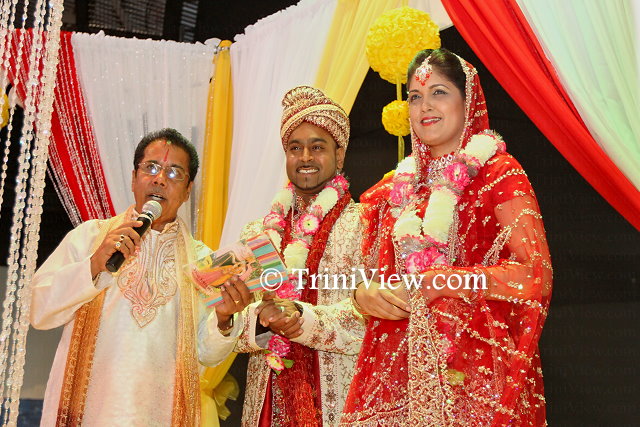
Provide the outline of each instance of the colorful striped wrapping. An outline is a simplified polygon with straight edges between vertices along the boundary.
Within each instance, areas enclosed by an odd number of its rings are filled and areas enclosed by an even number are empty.
[[[263,233],[241,242],[250,248],[257,262],[251,264],[251,271],[245,283],[251,292],[264,288],[274,287],[286,277],[286,267],[278,251],[269,237],[266,233]],[[203,294],[204,300],[207,307],[210,308],[222,301],[222,297],[219,295],[208,296]],[[268,270],[270,274],[264,274]]]

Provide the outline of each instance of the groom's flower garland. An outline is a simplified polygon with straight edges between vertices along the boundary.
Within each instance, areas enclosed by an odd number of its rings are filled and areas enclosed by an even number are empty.
[[[298,275],[293,272],[305,268],[314,235],[319,229],[324,218],[342,197],[348,189],[350,183],[341,175],[336,175],[332,180],[328,182],[309,207],[306,213],[302,214],[293,226],[291,233],[291,241],[283,251],[284,259],[287,269],[288,277],[276,291],[277,298],[297,300],[301,297],[301,289],[298,289]],[[264,218],[263,225],[264,230],[268,232],[276,247],[280,249],[286,224],[286,217],[293,204],[295,193],[293,185],[289,183],[284,189],[277,193],[273,201],[270,213]],[[286,367],[291,367],[292,361],[283,358],[289,353],[290,343],[288,339],[278,335],[274,335],[269,342],[266,358],[267,364],[278,373]]]
[[[448,243],[449,230],[453,222],[455,207],[460,199],[465,188],[477,174],[481,167],[498,152],[505,152],[505,145],[500,136],[492,131],[486,131],[472,136],[465,149],[460,151],[443,171],[442,177],[432,185],[428,203],[422,221],[417,214],[417,208],[410,203],[404,208],[394,226],[393,235],[405,254],[409,254],[405,260],[406,273],[413,274],[419,273],[434,265],[445,264],[446,260],[443,253]],[[416,165],[414,157],[407,157],[399,164],[393,179],[393,188],[390,195],[391,203],[398,204],[403,200],[411,200],[415,195],[414,184],[416,177]]]

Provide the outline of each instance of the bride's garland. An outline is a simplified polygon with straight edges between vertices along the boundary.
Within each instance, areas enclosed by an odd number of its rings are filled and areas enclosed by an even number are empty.
[[[405,260],[405,268],[408,274],[419,273],[434,265],[445,264],[446,260],[443,253],[448,243],[449,230],[453,222],[455,207],[460,199],[465,188],[477,174],[481,167],[498,152],[505,152],[505,145],[500,136],[492,131],[485,131],[472,137],[465,148],[456,155],[451,163],[443,170],[442,177],[431,186],[431,194],[422,220],[417,214],[417,207],[410,203],[404,208],[394,226],[393,233],[394,240],[398,243],[403,253],[408,254]],[[407,157],[399,164],[393,179],[393,188],[390,195],[391,202],[397,205],[404,201],[415,198],[416,165],[414,157]]]
[[[319,229],[324,218],[342,197],[348,189],[350,183],[341,175],[337,175],[329,181],[308,208],[293,225],[290,242],[283,251],[284,261],[287,268],[288,277],[276,291],[277,297],[294,301],[300,299],[302,287],[298,283],[298,275],[293,272],[305,268],[314,235]],[[263,229],[268,232],[276,247],[280,249],[286,224],[286,217],[292,207],[295,194],[294,185],[290,183],[283,189],[277,193],[272,203],[271,212],[263,219]],[[291,367],[292,361],[283,358],[289,353],[290,343],[288,339],[279,335],[273,335],[270,339],[266,356],[266,363],[278,373],[286,367]]]

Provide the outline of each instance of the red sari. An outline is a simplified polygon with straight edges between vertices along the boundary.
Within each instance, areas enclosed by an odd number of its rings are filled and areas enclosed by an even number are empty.
[[[393,426],[499,426],[503,425],[536,426],[545,425],[545,405],[538,342],[547,311],[551,290],[552,271],[544,229],[535,195],[526,175],[517,161],[505,152],[492,157],[466,188],[458,204],[449,236],[446,267],[438,266],[436,270],[463,276],[468,273],[485,274],[488,289],[470,300],[468,291],[461,291],[460,297],[443,297],[428,301],[420,291],[410,291],[410,319],[398,321],[370,318],[357,367],[341,421],[342,425]],[[362,196],[366,226],[364,251],[367,268],[386,268],[386,277],[393,273],[404,274],[403,255],[392,234],[401,206],[394,206],[389,199],[394,177],[387,176]],[[467,75],[466,124],[461,143],[463,147],[473,134],[488,127],[483,95],[474,68],[465,62],[463,67]],[[431,160],[427,150],[414,140],[414,153],[419,170],[418,178],[423,184]],[[420,217],[424,215],[430,193],[429,185],[420,185],[412,200]]]

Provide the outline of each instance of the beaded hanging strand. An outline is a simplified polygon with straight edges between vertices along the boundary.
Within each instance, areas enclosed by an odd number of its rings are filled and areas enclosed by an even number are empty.
[[[23,381],[30,302],[30,281],[36,266],[38,239],[42,209],[42,201],[51,126],[51,117],[58,56],[63,0],[37,0],[35,7],[32,35],[33,39],[28,59],[28,78],[23,81],[26,87],[25,114],[23,126],[16,187],[16,200],[13,211],[13,224],[11,230],[11,245],[9,251],[7,288],[0,335],[1,394],[4,398],[1,425],[17,425],[20,390]],[[28,0],[23,6],[23,24],[27,20]],[[23,53],[21,42],[15,60],[19,64]],[[1,28],[10,28],[9,22],[4,21],[0,23]],[[2,18],[14,14],[3,9]],[[23,28],[20,37],[27,37]],[[7,58],[5,54],[2,63],[6,64]]]
[[[26,93],[23,124],[20,142],[20,153],[18,159],[18,170],[16,178],[15,199],[9,251],[8,258],[7,287],[3,314],[2,329],[0,333],[0,366],[3,366],[2,379],[8,379],[11,383],[2,382],[4,396],[10,396],[3,404],[2,426],[7,422],[13,402],[11,396],[14,392],[13,388],[4,391],[8,384],[14,384],[11,380],[14,375],[13,364],[20,340],[18,322],[14,322],[14,317],[19,318],[20,306],[19,293],[21,285],[21,278],[24,267],[19,264],[21,249],[24,237],[26,200],[27,196],[27,183],[29,176],[29,158],[33,133],[33,124],[35,117],[34,101],[36,85],[29,84],[32,78],[37,79],[37,64],[41,57],[41,46],[37,43],[41,38],[31,43],[27,40],[27,49],[31,48],[29,57],[28,74],[24,80]],[[34,36],[42,31],[40,16],[42,1],[36,5]],[[17,51],[16,64],[21,64],[23,56],[22,51]],[[26,19],[26,7],[22,17]],[[26,36],[19,41],[24,44]],[[26,33],[22,27],[21,36]],[[12,313],[15,307],[16,313]]]
[[[104,186],[104,179],[95,179],[95,172],[101,175],[102,171],[100,160],[95,149],[96,145],[94,139],[81,92],[74,77],[76,72],[73,62],[73,49],[69,39],[61,39],[58,79],[55,90],[54,107],[58,113],[61,128],[68,148],[64,154],[68,156],[73,173],[65,173],[56,143],[50,146],[49,155],[51,160],[49,164],[52,182],[57,193],[74,226],[79,225],[82,221],[80,210],[74,201],[68,179],[74,179],[78,181],[77,189],[81,192],[81,198],[90,218],[106,218],[103,212],[109,212],[107,191]],[[92,165],[95,170],[90,172],[86,171],[83,165]]]
[[[8,261],[8,269],[6,291],[3,309],[2,326],[0,330],[0,365],[2,369],[0,375],[2,396],[7,398],[3,400],[1,422],[3,426],[9,414],[12,401],[10,397],[11,390],[5,391],[7,383],[4,379],[10,376],[8,360],[11,353],[10,339],[12,334],[11,313],[16,301],[16,287],[18,278],[16,261],[10,262],[16,259],[15,253],[19,248],[19,242],[15,240],[21,236],[16,226],[14,217],[14,227],[12,225]],[[7,3],[3,3],[1,26],[9,29],[2,34],[8,38],[3,40],[3,65],[6,71],[10,69],[10,62],[13,36],[16,31],[14,26],[17,2],[13,2],[9,9]],[[18,55],[14,58],[15,66],[15,78],[19,81],[21,77],[23,57],[22,52],[24,45],[26,32],[24,27],[27,17],[28,1],[26,1],[23,9],[21,30],[17,49]],[[4,192],[4,185],[10,150],[10,146],[13,128],[13,117],[15,106],[11,110],[8,124],[0,186],[0,203]],[[16,198],[14,204],[14,212],[18,209],[18,203],[25,198],[16,187]],[[19,185],[22,181],[18,174],[17,179]],[[18,169],[22,169],[19,161]],[[26,76],[23,81],[27,81]]]
[[[16,10],[16,3],[15,1],[9,9],[6,4],[3,5],[1,19],[1,23],[9,22],[7,26],[8,30],[4,33],[6,39],[1,40],[0,51],[2,54],[3,66],[4,70],[10,70],[10,64],[12,41],[15,30],[14,26]],[[2,167],[2,171],[0,174],[0,206],[3,200],[4,186],[7,174],[7,170],[9,158],[14,115],[15,107],[11,107],[7,127],[7,138],[5,142],[5,146]],[[19,80],[22,62],[22,54],[15,58],[15,79]],[[22,52],[26,32],[23,26],[18,42],[17,52]],[[22,20],[23,25],[26,21],[28,0],[23,11]],[[17,95],[17,90],[13,90],[11,99]]]

